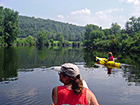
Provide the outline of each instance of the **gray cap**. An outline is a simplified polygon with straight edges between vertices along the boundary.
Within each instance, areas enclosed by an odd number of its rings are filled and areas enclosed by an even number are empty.
[[[61,68],[60,72],[64,72],[69,76],[74,76],[74,77],[78,75],[79,74],[80,74],[79,68],[74,64],[70,63],[66,63],[62,65]]]

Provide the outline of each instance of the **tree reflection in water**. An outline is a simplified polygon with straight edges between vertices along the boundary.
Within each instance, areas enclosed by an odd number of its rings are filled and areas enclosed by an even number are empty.
[[[19,78],[17,78],[18,75],[17,74],[18,64],[19,66],[18,62],[19,58],[18,60],[19,57],[18,56],[17,49],[14,47],[12,47],[8,48],[6,47],[2,48],[4,47],[0,48],[1,51],[0,52],[1,53],[0,56],[0,63],[1,61],[0,66],[0,82],[5,81],[15,81]],[[7,82],[6,82],[4,83],[9,83]]]
[[[123,77],[126,78],[126,82],[127,81],[129,86],[132,85],[131,82],[135,82],[136,87],[137,86],[140,86],[140,54],[136,53],[130,53],[120,52],[116,53],[118,52],[113,52],[114,57],[117,58],[121,56],[122,58],[123,59],[118,59],[114,61],[119,62],[123,65],[122,66],[121,70],[123,70]],[[96,64],[95,63],[95,57],[97,56],[103,58],[107,58],[108,52],[109,51],[96,50],[92,51],[87,49],[84,49],[84,60],[86,64],[86,67],[92,68],[91,67],[97,68]],[[112,70],[115,70],[112,68],[107,68],[107,74],[110,76],[112,74]],[[115,73],[114,71],[113,73]]]
[[[108,55],[108,51],[96,50],[90,50],[83,48],[68,48],[62,47],[64,48],[56,47],[58,48],[54,47],[49,48],[45,47],[38,48],[33,46],[28,46],[24,47],[14,47],[8,48],[4,47],[0,47],[0,82],[5,81],[14,81],[18,79],[18,73],[16,72],[29,72],[27,71],[33,72],[33,68],[40,68],[44,67],[49,68],[49,67],[58,66],[66,62],[72,62],[70,63],[79,62],[84,62],[84,66],[88,68],[98,68],[98,65],[95,64],[95,58],[96,56],[101,57],[105,57],[106,59]],[[140,54],[129,53],[121,52],[113,52],[114,57],[116,58],[121,56],[123,58],[114,61],[119,62],[122,64],[124,64],[122,68],[121,69],[123,72],[123,77],[127,79],[125,80],[128,81],[128,85],[131,85],[131,82],[135,82],[135,85],[139,86],[140,82]],[[111,74],[114,69],[106,71],[109,74]]]

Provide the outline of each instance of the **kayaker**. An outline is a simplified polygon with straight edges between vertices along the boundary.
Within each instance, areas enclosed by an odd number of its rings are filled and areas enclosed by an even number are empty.
[[[63,86],[54,87],[52,91],[52,98],[53,102],[52,105],[64,105],[62,104],[67,105],[99,105],[95,96],[91,91],[92,90],[86,89],[88,88],[83,87],[83,83],[80,77],[80,75],[79,68],[75,65],[71,63],[66,63],[61,66],[61,69],[58,74],[59,74],[59,80],[65,85]]]
[[[109,58],[108,57],[107,61],[113,61],[114,60],[112,52],[109,52],[108,54]],[[113,68],[108,68],[107,66],[109,76],[110,76],[112,69]]]
[[[112,52],[110,52],[108,53],[109,57],[107,61],[113,61],[114,57],[113,59],[113,55]]]

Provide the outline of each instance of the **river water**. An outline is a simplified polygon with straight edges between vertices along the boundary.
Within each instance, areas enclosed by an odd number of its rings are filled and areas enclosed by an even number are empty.
[[[75,63],[79,68],[83,80],[85,80],[89,88],[95,95],[100,105],[139,105],[140,101],[139,99],[140,95],[140,74],[138,68],[139,62],[137,60],[138,64],[130,64],[130,60],[132,63],[132,58],[131,55],[122,56],[128,58],[126,62],[120,63],[124,66],[121,69],[113,68],[109,75],[107,68],[102,65],[96,65],[92,58],[94,58],[93,55],[101,56],[105,56],[108,52],[98,51],[92,52],[84,50],[83,48],[50,48],[42,47],[44,48],[28,47],[13,47],[9,49],[1,47],[0,50],[0,105],[51,105],[52,101],[51,96],[52,88],[56,86],[62,85],[59,80],[58,72],[53,69],[55,66],[59,66],[64,63],[67,62]],[[117,54],[113,56],[121,56]]]

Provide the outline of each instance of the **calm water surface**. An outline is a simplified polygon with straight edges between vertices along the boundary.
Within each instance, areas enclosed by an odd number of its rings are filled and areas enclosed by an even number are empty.
[[[100,105],[139,105],[140,101],[139,99],[140,95],[140,87],[139,74],[132,73],[131,68],[127,65],[123,63],[124,67],[121,69],[112,69],[112,74],[108,74],[107,68],[98,64],[99,68],[91,67],[92,62],[92,54],[84,52],[84,50],[79,48],[71,49],[47,49],[45,48],[40,50],[34,47],[30,48],[26,47],[24,48],[15,48],[7,49],[1,48],[0,51],[1,66],[0,73],[0,105],[51,105],[52,102],[51,95],[52,88],[59,85],[62,85],[59,80],[58,72],[51,68],[55,67],[53,66],[58,66],[66,62],[70,62],[74,63],[79,67],[81,74],[82,78],[86,81],[89,87],[93,92],[95,94]]]

